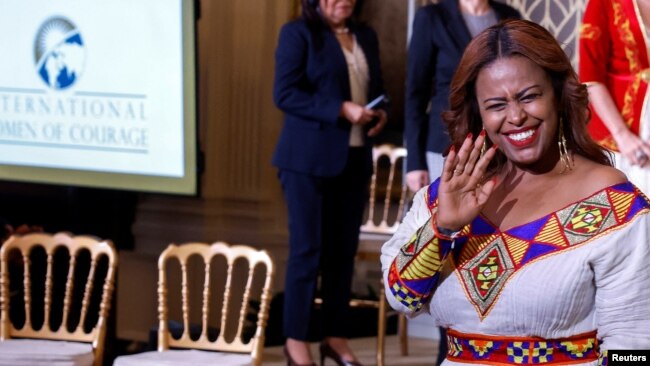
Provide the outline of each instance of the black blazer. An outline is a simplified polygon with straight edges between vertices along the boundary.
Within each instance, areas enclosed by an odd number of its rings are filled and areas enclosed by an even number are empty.
[[[472,38],[462,16],[457,0],[444,0],[439,3],[425,6],[419,9],[415,15],[412,34],[408,51],[406,92],[405,99],[405,137],[408,154],[407,171],[427,169],[425,151],[443,153],[450,143],[446,128],[441,119],[441,113],[448,108],[448,102],[450,83],[464,51]],[[498,20],[509,18],[520,18],[520,14],[514,9],[506,5],[490,0],[489,4],[495,12]],[[430,112],[426,112],[430,102]]]
[[[284,123],[273,158],[273,165],[279,168],[323,177],[339,175],[343,170],[347,159],[351,123],[338,116],[343,102],[351,99],[348,69],[344,54],[333,32],[326,26],[311,30],[305,20],[299,19],[282,26],[276,51],[275,77],[273,94],[276,105],[285,113]],[[380,66],[378,41],[375,33],[371,28],[361,25],[350,25],[350,30],[355,36],[366,57],[369,70],[368,102],[384,92]],[[365,173],[370,175],[372,171],[371,152],[371,142],[366,135],[367,161]]]

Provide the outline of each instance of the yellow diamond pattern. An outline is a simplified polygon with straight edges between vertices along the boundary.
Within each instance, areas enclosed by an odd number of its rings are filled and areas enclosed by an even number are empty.
[[[598,230],[603,220],[602,214],[599,207],[581,207],[576,210],[576,213],[573,218],[570,219],[572,226],[572,230],[577,230],[586,231],[586,233],[591,234]]]

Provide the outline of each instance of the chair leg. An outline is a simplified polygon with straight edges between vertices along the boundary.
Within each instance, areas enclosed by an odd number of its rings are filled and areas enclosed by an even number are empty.
[[[408,341],[407,320],[405,315],[399,313],[398,318],[398,332],[399,336],[400,346],[401,355],[404,356],[408,355]]]
[[[377,346],[377,355],[376,353],[377,366],[384,366],[384,357],[385,341],[386,327],[387,307],[384,290],[383,282],[380,287],[379,293],[379,297],[378,304],[379,302],[378,317],[378,323]]]

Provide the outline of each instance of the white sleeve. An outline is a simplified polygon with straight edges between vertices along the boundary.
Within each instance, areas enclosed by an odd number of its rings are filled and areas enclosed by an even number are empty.
[[[596,291],[595,301],[598,336],[602,341],[601,349],[650,349],[650,212],[644,212],[637,217],[627,226],[612,234],[611,241],[600,251],[592,261]]]
[[[428,186],[425,186],[417,192],[413,199],[413,203],[409,211],[399,226],[395,234],[387,242],[383,244],[381,251],[381,264],[384,282],[386,296],[388,301],[392,308],[408,315],[413,315],[419,312],[415,312],[404,305],[396,299],[389,287],[388,275],[390,267],[397,256],[400,250],[413,236],[420,227],[424,225],[431,216],[427,202],[427,194]]]

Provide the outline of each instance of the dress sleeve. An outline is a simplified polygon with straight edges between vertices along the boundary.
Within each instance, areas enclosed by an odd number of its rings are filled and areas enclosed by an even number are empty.
[[[393,308],[408,315],[415,315],[423,310],[434,293],[440,277],[440,272],[448,255],[452,249],[453,239],[444,237],[436,233],[432,224],[432,214],[435,215],[436,209],[430,209],[430,202],[434,201],[429,192],[437,192],[437,181],[429,187],[422,188],[415,196],[413,205],[392,238],[383,245],[381,258],[384,281],[387,299]]]
[[[609,32],[609,23],[612,10],[611,5],[611,0],[590,0],[586,7],[580,31],[579,48],[579,72],[581,81],[585,83],[593,82],[606,83],[608,59],[610,58],[611,46],[611,38]]]
[[[598,336],[602,341],[601,349],[650,349],[650,208],[646,207],[644,212],[640,214],[626,227],[615,233],[610,243],[592,262],[596,291],[595,301]]]

